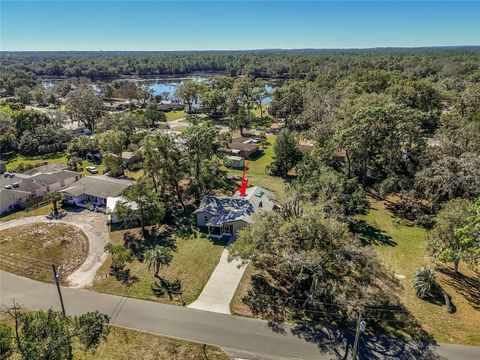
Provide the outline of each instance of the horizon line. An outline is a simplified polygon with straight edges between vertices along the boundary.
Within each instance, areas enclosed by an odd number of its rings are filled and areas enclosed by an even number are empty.
[[[135,49],[125,50],[105,49],[73,50],[75,49],[65,50],[0,50],[0,53],[29,52],[165,52],[163,53],[172,52],[238,52],[261,51],[323,51],[328,50],[332,51],[351,50],[371,50],[394,49],[421,49],[444,48],[480,48],[480,44],[473,45],[433,45],[411,46],[387,46],[365,47],[346,47],[318,48],[314,47],[298,48],[261,48],[239,49],[188,49],[166,50],[141,50]]]

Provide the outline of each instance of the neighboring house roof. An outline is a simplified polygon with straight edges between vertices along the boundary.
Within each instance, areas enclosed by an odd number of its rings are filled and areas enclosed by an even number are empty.
[[[250,152],[255,151],[259,149],[259,145],[257,144],[248,143],[236,142],[231,142],[229,145],[230,149],[231,149]]]
[[[119,179],[112,178],[104,175],[98,176],[85,176],[70,187],[67,188],[61,191],[74,197],[80,196],[84,194],[101,198],[116,197],[120,195],[127,187],[131,186],[134,182],[129,180]]]
[[[30,192],[20,190],[12,189],[6,189],[2,188],[1,190],[0,188],[0,203],[7,203],[13,200],[17,200],[22,198],[31,194]]]
[[[57,172],[63,170],[67,170],[69,166],[56,163],[49,163],[51,164],[42,165],[26,171],[21,174],[26,175],[33,175],[47,173],[52,173]]]
[[[238,221],[243,221],[248,223],[252,223],[252,216],[255,211],[271,211],[275,206],[275,197],[273,193],[265,189],[258,187],[252,187],[247,189],[245,197],[241,197],[240,193],[237,192],[233,197],[226,197],[208,196],[204,197],[199,207],[193,214],[205,212],[212,215],[207,224],[211,226],[220,226],[226,223]]]
[[[299,146],[298,144],[298,149],[302,154],[306,154],[311,152],[314,148],[314,145],[308,144],[300,144]]]

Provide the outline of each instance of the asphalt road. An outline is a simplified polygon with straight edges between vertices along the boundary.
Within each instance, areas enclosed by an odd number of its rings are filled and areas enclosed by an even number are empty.
[[[210,312],[103,294],[81,289],[63,288],[64,301],[67,312],[73,316],[90,311],[98,310],[111,316],[111,322],[116,325],[167,336],[220,346],[235,356],[250,359],[282,359],[295,358],[311,360],[336,359],[350,359],[350,348],[346,346],[346,337],[340,333],[328,333],[313,329],[287,327],[283,332],[273,331],[266,321]],[[480,359],[480,347],[475,347],[451,345],[423,346],[416,343],[401,343],[394,339],[378,341],[363,341],[361,359],[432,359],[443,358],[455,360]],[[57,291],[54,285],[35,281],[0,271],[0,304],[7,307],[12,305],[13,299],[24,308],[35,310],[45,310],[49,308],[60,309]]]

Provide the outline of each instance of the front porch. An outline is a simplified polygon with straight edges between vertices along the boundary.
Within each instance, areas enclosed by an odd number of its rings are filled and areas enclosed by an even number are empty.
[[[215,226],[211,224],[207,224],[207,226],[208,236],[214,238],[229,238],[229,239],[233,237],[233,225],[231,224],[224,224],[219,226]]]

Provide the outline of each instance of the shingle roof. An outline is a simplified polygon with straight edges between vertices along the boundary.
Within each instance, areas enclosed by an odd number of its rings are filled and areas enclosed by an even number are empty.
[[[30,194],[30,192],[14,189],[6,189],[2,188],[1,190],[0,188],[0,203],[5,203],[9,202],[13,200],[17,200],[25,196],[31,195]]]
[[[203,199],[198,209],[194,213],[204,212],[213,215],[209,220],[208,225],[214,226],[218,226],[228,222],[230,222],[242,220],[247,222],[251,222],[251,215],[254,211],[254,207],[248,200],[241,198],[206,196]]]
[[[231,142],[229,145],[230,149],[234,149],[238,150],[252,152],[250,151],[255,151],[259,149],[259,145],[258,144],[248,143],[235,142]]]
[[[258,187],[252,187],[247,189],[245,197],[242,197],[238,191],[234,197],[226,197],[208,196],[204,197],[199,207],[193,214],[204,212],[212,215],[207,225],[214,226],[219,226],[225,223],[237,221],[244,221],[248,223],[252,222],[252,216],[255,211],[271,211],[275,206],[275,197],[273,193],[265,189]]]
[[[130,186],[135,182],[128,180],[111,178],[103,175],[98,176],[85,176],[70,187],[61,191],[75,197],[85,194],[86,195],[95,196],[100,198],[117,197],[128,187]]]

